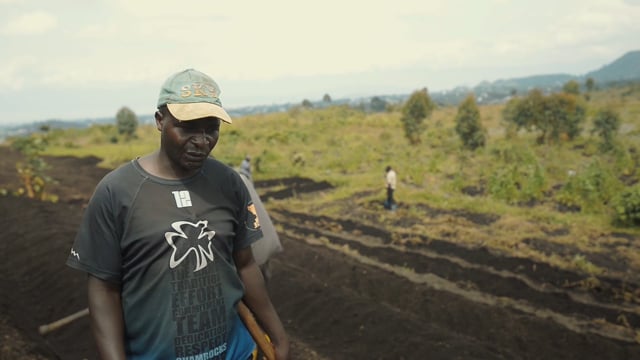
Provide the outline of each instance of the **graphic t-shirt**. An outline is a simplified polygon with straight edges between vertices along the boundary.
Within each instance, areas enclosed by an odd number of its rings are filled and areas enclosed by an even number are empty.
[[[125,345],[128,359],[225,359],[230,348],[245,341],[248,334],[245,329],[237,329],[239,319],[235,306],[242,297],[244,290],[232,257],[233,250],[248,247],[262,236],[256,212],[247,190],[239,176],[234,170],[213,159],[208,159],[199,173],[187,179],[175,180],[161,179],[146,173],[135,160],[120,167],[107,175],[98,185],[89,203],[67,262],[69,266],[89,273],[98,278],[120,285],[125,325]],[[232,335],[244,339],[231,339]]]

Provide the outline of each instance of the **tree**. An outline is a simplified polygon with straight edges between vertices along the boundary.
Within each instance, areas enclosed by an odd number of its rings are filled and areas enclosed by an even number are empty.
[[[602,141],[600,145],[602,151],[605,152],[614,148],[614,140],[620,125],[620,118],[617,112],[610,108],[606,108],[598,111],[594,119],[594,127],[592,130],[592,134],[597,133],[600,137]]]
[[[387,102],[379,97],[375,96],[371,98],[370,103],[371,111],[376,112],[382,112],[386,110]]]
[[[550,94],[545,100],[544,112],[544,127],[540,127],[543,131],[543,137],[540,142],[546,142],[557,141],[566,136],[567,140],[573,140],[581,133],[581,125],[586,121],[586,108],[576,95],[565,93]]]
[[[401,120],[403,124],[406,136],[411,144],[415,144],[419,143],[421,134],[425,129],[424,120],[429,117],[435,107],[435,105],[431,99],[426,88],[421,89],[423,90],[418,90],[413,93],[404,105],[402,109],[402,115]]]
[[[329,94],[327,92],[323,97],[323,102],[327,103],[331,103],[332,100]]]
[[[571,80],[564,84],[563,88],[563,92],[570,94],[577,95],[579,95],[580,91],[580,87],[579,83],[575,80]]]
[[[136,114],[132,110],[127,107],[123,107],[116,113],[116,119],[118,131],[119,134],[124,135],[128,139],[134,137],[138,124],[138,120]]]
[[[513,98],[508,102],[502,112],[503,118],[506,122],[515,125],[517,130],[523,128],[529,131],[532,131],[536,124],[537,120],[543,117],[543,109],[544,95],[539,89],[531,90],[526,97],[520,98]]]
[[[306,99],[304,99],[301,104],[302,107],[305,108],[312,108],[313,106],[313,105],[310,100]]]
[[[472,150],[474,150],[485,145],[485,131],[482,126],[480,120],[480,114],[474,95],[469,95],[461,104],[458,108],[455,130],[461,139],[465,148]]]
[[[544,96],[540,90],[532,90],[527,97],[519,99],[512,99],[505,107],[503,111],[503,116],[505,121],[515,125],[517,129],[524,128],[530,131],[539,131],[538,143],[548,143],[553,141],[557,141],[566,136],[567,139],[573,139],[579,135],[581,130],[580,125],[586,120],[586,108],[579,100],[577,96],[566,93],[561,93]]]
[[[592,77],[588,77],[585,82],[585,86],[587,90],[587,92],[590,92],[594,90],[595,86],[595,81]]]

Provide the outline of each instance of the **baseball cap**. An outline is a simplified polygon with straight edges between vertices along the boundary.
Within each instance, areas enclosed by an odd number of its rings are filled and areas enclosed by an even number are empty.
[[[228,123],[232,123],[232,119],[223,108],[219,97],[221,90],[215,81],[207,75],[199,71],[192,69],[187,69],[174,74],[167,79],[161,88],[157,106],[167,105],[170,112],[177,120],[185,121],[209,117],[216,117]]]

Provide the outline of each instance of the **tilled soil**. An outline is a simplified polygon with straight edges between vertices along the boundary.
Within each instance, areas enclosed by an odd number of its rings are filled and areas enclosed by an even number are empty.
[[[340,219],[300,213],[271,204],[267,200],[331,190],[331,184],[306,179],[295,178],[256,182],[275,224],[282,230],[280,235],[285,250],[272,260],[273,276],[268,285],[275,305],[292,339],[292,359],[636,359],[640,359],[640,307],[632,296],[638,293],[638,283],[632,278],[600,277],[594,286],[575,286],[588,280],[587,275],[555,268],[540,262],[497,254],[484,247],[466,247],[446,239],[421,238],[422,234],[412,234],[418,241],[397,243],[393,232],[363,214],[353,213]],[[61,199],[56,203],[35,201],[20,197],[1,196],[0,203],[4,232],[0,241],[0,359],[97,359],[86,316],[42,337],[37,327],[86,308],[85,275],[67,268],[64,264],[85,204],[96,184],[107,171],[96,167],[98,158],[46,158],[51,167],[49,174],[58,182],[49,189]],[[0,189],[15,189],[18,185],[14,167],[18,154],[0,146]],[[488,227],[495,220],[492,216],[461,211],[447,215],[463,217]],[[423,206],[425,216],[434,216],[438,210]]]

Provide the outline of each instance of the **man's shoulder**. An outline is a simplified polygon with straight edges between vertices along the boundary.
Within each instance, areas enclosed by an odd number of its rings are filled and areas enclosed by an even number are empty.
[[[141,178],[140,173],[136,169],[132,161],[130,161],[121,165],[107,173],[100,181],[97,188],[104,187],[110,188],[123,187],[129,187],[131,182]]]
[[[136,172],[135,167],[132,160],[122,164],[117,167],[106,174],[103,178],[103,180],[110,181],[114,179],[119,179],[123,177],[130,176],[131,174]]]
[[[204,162],[203,168],[205,171],[209,170],[213,170],[218,172],[225,173],[235,172],[234,169],[220,161],[214,158],[210,157]]]

